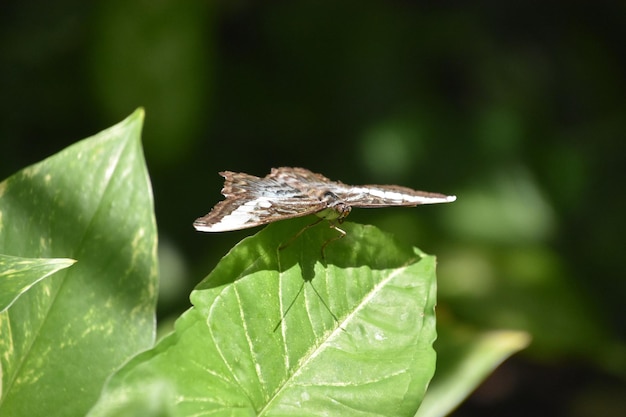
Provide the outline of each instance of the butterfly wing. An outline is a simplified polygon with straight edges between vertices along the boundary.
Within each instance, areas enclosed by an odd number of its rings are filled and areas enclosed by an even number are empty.
[[[349,186],[338,181],[334,182],[321,175],[302,168],[281,167],[273,169],[266,177],[262,178],[243,173],[238,173],[227,171],[219,173],[226,179],[221,193],[227,198],[220,202],[206,215],[196,220],[193,225],[198,231],[215,232],[238,230],[262,225],[276,221],[313,214],[329,208],[335,211],[342,220],[349,212],[351,207],[414,206],[424,204],[453,202],[457,197],[434,193],[413,190],[409,188],[391,185],[377,185]]]
[[[198,231],[211,232],[217,232],[239,230],[253,227],[289,218],[300,217],[319,212],[327,207],[327,203],[308,195],[300,190],[274,176],[274,169],[271,174],[263,178],[241,173],[237,173],[228,171],[219,173],[225,178],[224,188],[221,193],[227,198],[220,202],[206,215],[196,220],[193,225]]]
[[[303,168],[295,168],[284,167],[273,169],[270,175],[289,185],[306,184],[306,188],[299,187],[310,195],[316,195],[323,200],[323,192],[330,191],[340,200],[350,206],[367,208],[391,206],[413,206],[425,204],[445,203],[455,201],[457,197],[434,193],[414,190],[406,187],[391,185],[373,185],[353,186],[347,185],[339,181],[332,181],[320,174],[315,173]]]
[[[391,206],[413,206],[427,204],[445,203],[455,201],[457,197],[434,193],[414,190],[406,187],[391,185],[370,185],[356,186],[352,187],[341,184],[341,191],[338,195],[349,205],[355,207],[371,208]]]

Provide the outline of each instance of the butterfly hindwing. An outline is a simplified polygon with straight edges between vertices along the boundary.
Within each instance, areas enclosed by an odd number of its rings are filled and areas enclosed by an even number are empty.
[[[220,202],[206,215],[196,220],[193,225],[198,231],[212,232],[233,231],[262,225],[280,220],[304,216],[318,212],[326,208],[326,203],[303,193],[299,190],[270,177],[261,178],[245,174],[227,171],[219,173],[226,179],[222,193],[227,198]]]

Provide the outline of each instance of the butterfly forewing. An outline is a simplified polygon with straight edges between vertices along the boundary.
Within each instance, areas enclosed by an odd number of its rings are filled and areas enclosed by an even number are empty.
[[[343,197],[347,204],[356,207],[371,208],[393,206],[414,206],[424,204],[430,204],[451,202],[455,200],[455,196],[447,196],[442,194],[418,191],[405,187],[390,185],[366,185],[353,187],[345,186],[348,189]]]

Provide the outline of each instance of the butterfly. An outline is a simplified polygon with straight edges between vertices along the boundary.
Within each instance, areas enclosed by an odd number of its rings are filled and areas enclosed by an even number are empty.
[[[281,167],[272,169],[269,174],[262,178],[244,173],[226,171],[218,173],[226,179],[221,193],[227,198],[220,202],[206,215],[195,220],[193,224],[196,230],[204,232],[219,232],[245,229],[282,220],[315,214],[322,220],[328,220],[334,228],[345,236],[345,232],[333,225],[333,221],[341,223],[350,212],[352,207],[370,208],[396,206],[414,206],[424,204],[446,203],[455,201],[457,197],[435,193],[419,191],[395,185],[371,185],[351,186],[338,181],[332,181],[324,176],[303,168]]]

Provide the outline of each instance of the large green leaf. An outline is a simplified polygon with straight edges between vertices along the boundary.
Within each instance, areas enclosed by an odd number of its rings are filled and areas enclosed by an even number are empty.
[[[76,261],[69,259],[38,259],[24,258],[4,255],[0,255],[0,312],[2,312],[10,306],[19,296],[30,288],[35,284],[46,277],[51,275],[59,270],[66,268],[72,265]]]
[[[0,416],[82,416],[94,403],[107,376],[137,352],[151,347],[154,337],[154,309],[157,283],[156,236],[152,197],[140,142],[143,111],[139,110],[123,122],[93,137],[80,142],[45,160],[19,172],[0,184],[0,253],[29,258],[71,258],[78,261],[73,267],[59,272],[39,282],[18,298],[0,317],[0,360],[2,375]]]
[[[89,416],[156,415],[234,415],[301,416],[324,415],[359,416],[411,416],[417,410],[434,370],[435,354],[432,345],[435,338],[435,259],[417,250],[402,246],[374,227],[344,224],[348,237],[328,243],[322,257],[320,248],[338,233],[322,224],[308,230],[291,242],[294,235],[311,220],[306,218],[271,225],[256,235],[239,243],[198,286],[191,296],[193,306],[177,321],[175,331],[151,350],[134,359],[110,380],[101,399]]]

